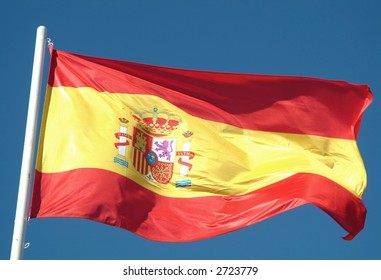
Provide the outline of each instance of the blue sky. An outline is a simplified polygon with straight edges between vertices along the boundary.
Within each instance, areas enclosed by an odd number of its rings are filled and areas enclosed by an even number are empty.
[[[125,230],[82,219],[34,219],[28,224],[26,240],[31,245],[24,253],[24,259],[268,259],[381,259],[381,188],[380,167],[381,109],[378,97],[381,91],[381,2],[376,0],[362,1],[272,1],[241,0],[219,1],[206,0],[186,1],[128,1],[78,1],[24,1],[2,1],[0,5],[0,26],[2,37],[0,45],[0,77],[1,85],[0,120],[2,132],[0,140],[2,185],[0,199],[0,260],[9,258],[12,237],[26,120],[36,28],[44,24],[57,49],[89,55],[171,67],[216,71],[261,74],[309,76],[369,85],[375,97],[374,101],[365,113],[358,141],[368,175],[368,184],[363,200],[368,210],[365,228],[352,242],[341,239],[347,233],[321,210],[307,205],[237,231],[202,241],[185,243],[163,243],[146,240]],[[47,53],[45,66],[44,89],[46,82],[49,58]]]

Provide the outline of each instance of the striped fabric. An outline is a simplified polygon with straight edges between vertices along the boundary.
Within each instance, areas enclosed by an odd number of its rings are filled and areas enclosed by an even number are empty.
[[[31,209],[31,218],[54,217],[72,217],[85,218],[130,230],[146,238],[161,241],[187,241],[203,239],[244,227],[307,203],[315,205],[326,212],[348,232],[346,239],[352,239],[364,226],[366,211],[361,199],[366,186],[366,174],[356,141],[363,113],[372,100],[372,95],[368,86],[313,78],[221,73],[176,69],[84,56],[51,49],[51,64],[40,139],[34,190]]]

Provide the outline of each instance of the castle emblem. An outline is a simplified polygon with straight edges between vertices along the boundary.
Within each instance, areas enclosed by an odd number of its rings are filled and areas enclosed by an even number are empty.
[[[118,156],[114,158],[114,162],[129,168],[128,159],[129,158],[134,169],[148,180],[158,184],[166,184],[170,183],[176,170],[178,176],[176,182],[176,187],[186,187],[191,186],[191,180],[187,179],[188,172],[192,169],[192,165],[189,161],[194,158],[194,153],[190,151],[190,140],[193,133],[189,131],[184,131],[179,139],[174,134],[180,135],[177,133],[173,133],[181,127],[183,121],[181,117],[176,114],[168,112],[160,112],[156,107],[151,111],[145,111],[132,114],[134,125],[130,130],[131,135],[127,133],[128,129],[126,125],[130,122],[124,118],[118,119],[121,122],[120,131],[114,135],[120,141],[114,145],[118,150]]]

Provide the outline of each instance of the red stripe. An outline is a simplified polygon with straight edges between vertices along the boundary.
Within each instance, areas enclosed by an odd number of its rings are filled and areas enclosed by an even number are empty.
[[[366,210],[361,200],[339,185],[319,175],[300,173],[279,182],[245,195],[237,196],[219,196],[192,198],[169,198],[154,193],[140,186],[127,178],[109,171],[97,169],[78,169],[70,171],[50,174],[36,173],[35,185],[31,210],[31,218],[54,217],[70,217],[85,218],[115,226],[127,229],[149,239],[164,241],[187,241],[203,239],[238,229],[255,223],[275,215],[307,203],[313,204],[326,212],[350,233],[346,239],[351,239],[363,228],[366,214]]]
[[[133,149],[134,153],[133,158],[133,165],[136,169],[137,163],[137,150],[135,149]]]
[[[49,78],[49,84],[53,86],[91,87],[101,92],[106,91],[114,93],[149,94],[163,98],[191,115],[205,119],[230,124],[242,128],[265,131],[307,134],[348,139],[356,139],[363,112],[370,103],[373,97],[368,86],[351,84],[346,82],[300,77],[291,77],[222,73],[186,70],[153,66],[128,62],[83,56],[54,50],[52,54],[51,72]]]
[[[133,164],[136,169],[139,173],[146,174],[147,174],[148,169],[148,165],[144,155],[140,150],[134,148],[134,153]]]
[[[144,156],[143,159],[143,166],[144,170],[143,171],[145,175],[148,173],[148,165],[146,160]]]

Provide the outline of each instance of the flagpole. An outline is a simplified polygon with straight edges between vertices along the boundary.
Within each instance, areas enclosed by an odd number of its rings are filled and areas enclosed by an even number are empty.
[[[13,238],[10,259],[13,260],[19,260],[23,257],[25,233],[29,214],[29,202],[32,174],[34,166],[34,152],[35,148],[40,98],[43,73],[44,60],[45,54],[47,30],[45,26],[39,26],[37,29],[35,47],[34,58],[31,82],[29,102],[27,118],[22,162],[20,174],[19,188],[17,202],[15,218]]]

